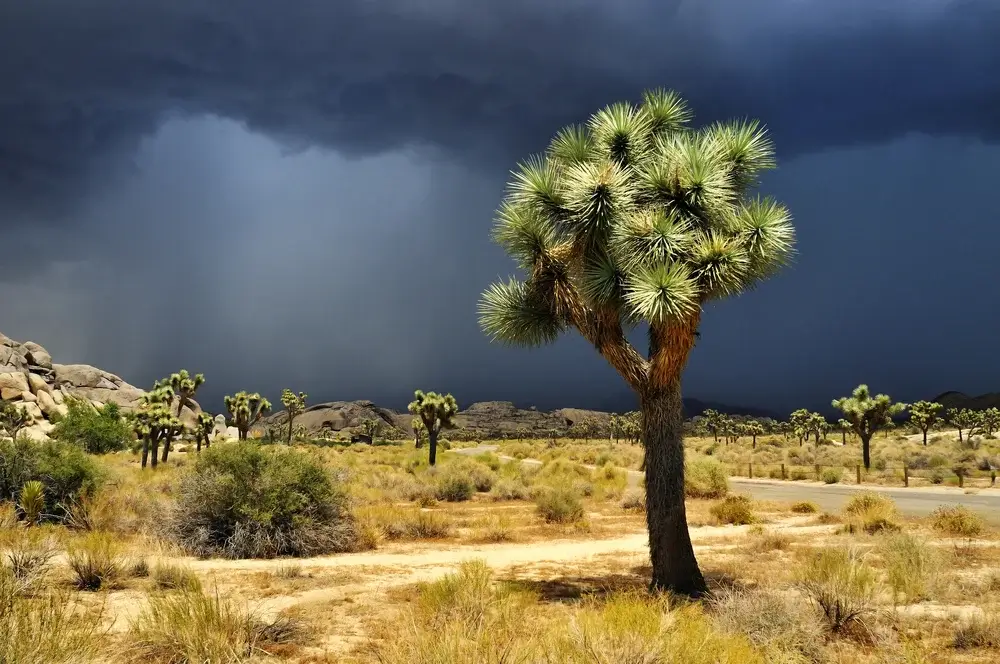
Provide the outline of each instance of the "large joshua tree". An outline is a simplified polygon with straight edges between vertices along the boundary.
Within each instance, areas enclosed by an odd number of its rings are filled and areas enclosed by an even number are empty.
[[[872,396],[867,385],[862,384],[855,388],[851,396],[833,400],[832,405],[843,413],[845,420],[849,422],[854,433],[858,435],[862,443],[863,457],[863,463],[866,470],[870,469],[870,442],[875,433],[879,430],[885,429],[892,424],[892,417],[901,413],[907,408],[907,404],[901,403],[894,403],[888,395],[880,394]]]
[[[774,166],[772,146],[762,125],[750,120],[694,128],[687,126],[692,116],[685,102],[671,91],[647,91],[641,104],[617,103],[596,112],[584,126],[570,126],[559,131],[544,154],[526,160],[515,171],[497,215],[494,237],[527,275],[495,284],[483,294],[480,304],[480,325],[492,339],[515,345],[536,346],[550,342],[573,327],[615,368],[637,395],[641,410],[653,587],[699,596],[707,589],[689,541],[684,502],[681,376],[696,338],[704,304],[744,292],[776,272],[793,254],[794,232],[788,210],[773,200],[749,195],[759,173]],[[642,355],[630,342],[625,333],[640,323],[648,328],[648,354]]]
[[[287,428],[288,426],[287,439],[287,444],[291,445],[293,433],[293,426],[294,418],[305,410],[306,400],[308,395],[301,391],[297,394],[293,392],[289,389],[285,388],[282,393],[281,397],[281,401],[285,408],[288,417]]]
[[[436,463],[437,440],[440,432],[443,428],[449,428],[453,426],[453,417],[458,414],[458,405],[452,394],[440,395],[434,392],[425,393],[417,389],[414,394],[414,400],[408,406],[409,412],[421,419],[427,434],[429,445],[429,464],[433,467]]]
[[[235,427],[238,431],[238,440],[243,441],[247,440],[249,429],[271,410],[271,403],[256,392],[251,394],[241,391],[234,395],[224,397],[224,404]]]
[[[183,369],[169,377],[155,382],[153,387],[153,391],[169,388],[173,396],[177,401],[175,416],[179,418],[184,407],[190,407],[194,404],[193,399],[197,390],[205,381],[204,374],[198,374],[192,378],[187,370]],[[161,462],[166,462],[170,451],[171,439],[164,440]]]
[[[153,390],[143,395],[135,414],[134,429],[142,444],[141,468],[146,468],[150,453],[152,469],[156,470],[158,461],[158,449],[161,443],[165,446],[162,461],[167,461],[166,449],[171,440],[183,431],[183,425],[179,418],[172,413],[171,405],[175,394],[169,384],[157,383]]]
[[[923,439],[923,445],[928,445],[928,431],[934,426],[941,421],[940,413],[944,406],[938,402],[918,401],[911,405],[909,409],[910,415],[910,422],[914,425],[921,431]]]

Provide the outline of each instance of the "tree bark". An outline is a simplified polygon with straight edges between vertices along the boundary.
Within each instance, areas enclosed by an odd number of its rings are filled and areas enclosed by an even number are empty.
[[[866,470],[870,470],[870,442],[873,435],[874,434],[870,434],[862,437],[863,459],[863,464]]]
[[[147,465],[150,446],[150,442],[148,437],[144,436],[143,438],[142,453],[141,464],[141,468],[145,469]]]
[[[928,441],[928,433],[927,429],[922,430],[923,436],[923,445],[927,447]]]
[[[647,513],[650,553],[653,570],[651,584],[652,590],[666,590],[690,596],[701,596],[707,592],[707,587],[695,557],[686,519],[682,431],[683,417],[679,374],[665,386],[641,397]]]
[[[427,431],[429,446],[429,465],[433,467],[436,463],[437,439],[437,432],[433,428],[429,427]]]
[[[288,424],[287,445],[290,446],[292,442],[293,424],[294,419],[290,412],[288,419]]]
[[[154,471],[157,467],[158,462],[159,442],[158,438],[154,435],[151,441],[151,466]]]
[[[752,448],[755,449],[756,447],[756,440],[757,436],[755,433],[752,438]]]
[[[167,462],[170,449],[171,440],[169,436],[165,438],[161,460],[163,462]]]

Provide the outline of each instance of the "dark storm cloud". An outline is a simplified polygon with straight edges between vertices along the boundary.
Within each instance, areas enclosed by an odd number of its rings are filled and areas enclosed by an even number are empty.
[[[71,216],[73,197],[128,165],[120,161],[170,113],[210,113],[240,120],[294,146],[323,144],[346,154],[366,154],[417,142],[441,147],[478,166],[503,164],[536,148],[559,124],[580,119],[597,106],[657,84],[681,89],[704,119],[750,114],[768,121],[785,156],[848,143],[884,141],[910,132],[959,133],[995,139],[1000,123],[1000,92],[991,73],[1000,68],[1000,5],[992,0],[800,2],[790,0],[697,2],[634,0],[543,3],[515,0],[488,2],[373,0],[233,0],[40,0],[2,3],[0,15],[0,201],[6,203],[7,225],[19,223],[18,212],[46,210],[45,218]]]

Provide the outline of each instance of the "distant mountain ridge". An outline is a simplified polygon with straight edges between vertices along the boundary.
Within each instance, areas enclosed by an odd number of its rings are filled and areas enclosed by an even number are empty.
[[[983,410],[994,407],[1000,408],[1000,393],[994,392],[984,394],[976,396],[970,396],[964,393],[957,391],[947,391],[930,400],[941,404],[948,409],[961,409],[965,408],[975,410]]]

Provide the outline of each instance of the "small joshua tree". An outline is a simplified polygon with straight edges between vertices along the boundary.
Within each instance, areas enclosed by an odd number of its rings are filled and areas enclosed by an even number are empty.
[[[727,419],[725,415],[713,409],[706,409],[702,414],[704,425],[708,432],[712,434],[715,442],[718,442],[720,430]]]
[[[307,394],[301,391],[297,394],[286,388],[282,391],[281,401],[285,408],[288,417],[287,425],[288,429],[287,440],[287,444],[291,445],[293,433],[293,426],[294,418],[304,411],[306,403]]]
[[[866,470],[870,469],[870,443],[872,438],[877,431],[885,428],[892,421],[892,417],[903,412],[908,406],[903,403],[894,403],[888,395],[880,394],[872,396],[867,385],[862,384],[855,388],[851,396],[833,400],[832,405],[843,413],[844,417],[850,424],[852,429],[862,441],[863,463]]]
[[[756,420],[749,420],[742,424],[743,433],[752,437],[752,448],[756,449],[757,437],[765,433],[765,428],[763,424]]]
[[[224,397],[224,404],[235,427],[238,431],[238,440],[243,441],[247,440],[250,428],[255,424],[271,410],[270,402],[257,393],[248,393],[243,390],[234,395]]]
[[[22,407],[6,400],[0,400],[0,428],[4,429],[11,438],[16,442],[18,434],[22,428],[28,427],[32,420],[31,415]]]
[[[805,439],[807,439],[810,431],[809,425],[811,414],[807,409],[798,409],[790,414],[789,421],[793,432],[797,437],[801,447]]]
[[[458,405],[452,394],[440,395],[434,392],[425,393],[418,389],[414,394],[414,400],[409,404],[408,409],[410,413],[420,418],[427,432],[429,444],[429,464],[433,467],[436,463],[437,440],[440,432],[443,428],[451,428],[454,424],[453,420],[458,412]]]
[[[176,373],[172,374],[169,378],[157,383],[153,388],[163,385],[169,385],[173,391],[178,400],[176,414],[179,418],[184,407],[192,407],[194,396],[199,387],[205,382],[205,378],[203,374],[197,374],[192,378],[187,370],[183,369]]]
[[[982,426],[985,431],[987,436],[992,436],[1000,427],[1000,408],[992,407],[982,411]]]
[[[940,413],[943,409],[943,405],[937,402],[919,401],[912,404],[909,408],[910,418],[910,422],[921,431],[923,439],[923,445],[928,445],[928,431],[941,421]]]
[[[962,409],[953,409],[948,411],[948,418],[951,424],[958,429],[959,437],[959,442],[971,442],[974,435],[979,434],[983,426],[984,421],[982,412],[964,408]],[[963,432],[965,432],[965,436],[963,439]]]
[[[423,440],[426,435],[427,431],[422,419],[419,417],[414,417],[411,422],[411,425],[414,432],[415,446],[417,449],[421,448],[423,444]],[[520,429],[518,434],[520,436]]]
[[[379,419],[363,419],[360,424],[359,427],[362,433],[370,438],[373,443],[383,430],[383,421]]]
[[[810,432],[814,434],[815,442],[818,445],[825,434],[829,429],[829,424],[824,416],[819,413],[810,413],[807,423],[807,427]]]
[[[142,444],[141,468],[146,468],[150,453],[152,469],[156,469],[158,461],[158,449],[161,443],[165,446],[163,460],[167,459],[166,448],[171,440],[183,431],[183,425],[178,417],[173,414],[171,407],[174,394],[169,385],[159,384],[154,389],[143,396],[134,417],[134,429]]]
[[[846,436],[849,431],[853,431],[853,427],[850,421],[840,418],[838,421],[838,427],[840,430],[842,438],[842,443],[846,445],[847,441]]]
[[[210,445],[210,440],[215,424],[214,418],[209,414],[205,412],[200,412],[197,417],[195,431],[194,431],[196,442],[196,451],[200,453],[203,443],[207,449]]]

